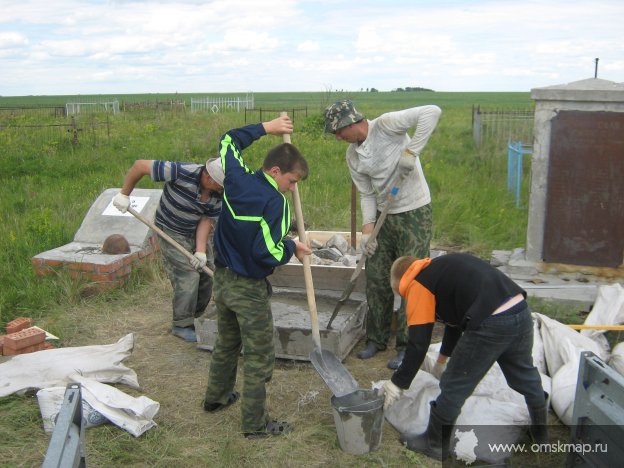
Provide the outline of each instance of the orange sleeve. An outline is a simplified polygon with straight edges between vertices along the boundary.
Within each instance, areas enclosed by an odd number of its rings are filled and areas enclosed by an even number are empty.
[[[406,301],[406,320],[408,326],[426,324],[435,322],[435,296],[425,287],[416,281],[413,281],[409,288]]]

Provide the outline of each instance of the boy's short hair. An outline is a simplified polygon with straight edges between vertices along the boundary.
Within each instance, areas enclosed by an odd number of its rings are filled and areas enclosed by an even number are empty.
[[[403,256],[396,259],[393,263],[391,267],[390,275],[390,279],[391,285],[396,285],[397,290],[402,277],[413,263],[419,258],[411,256]]]
[[[306,179],[309,171],[307,162],[303,156],[295,146],[290,143],[283,143],[270,149],[265,158],[262,166],[263,170],[269,170],[277,165],[283,174],[290,172],[299,174],[302,180]]]

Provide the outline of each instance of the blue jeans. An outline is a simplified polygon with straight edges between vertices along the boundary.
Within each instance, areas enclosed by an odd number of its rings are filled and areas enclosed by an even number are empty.
[[[436,401],[436,413],[446,424],[453,424],[460,413],[462,406],[494,363],[498,363],[509,386],[524,396],[528,407],[538,407],[544,405],[545,397],[539,373],[532,361],[533,333],[533,323],[530,311],[524,301],[507,311],[491,316],[484,320],[476,330],[466,330],[458,342],[449,361],[447,368],[441,377],[440,384],[441,392]]]

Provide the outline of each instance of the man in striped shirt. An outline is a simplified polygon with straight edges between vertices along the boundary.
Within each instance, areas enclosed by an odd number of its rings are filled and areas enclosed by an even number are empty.
[[[186,249],[194,253],[191,261],[168,243],[163,241],[160,245],[166,271],[174,290],[172,329],[173,334],[188,341],[197,342],[194,327],[194,319],[203,313],[212,296],[212,278],[201,269],[209,263],[212,267],[212,257],[211,236],[221,210],[224,174],[219,158],[207,160],[205,165],[157,160],[137,160],[126,174],[122,189],[113,199],[113,204],[122,212],[126,212],[130,204],[129,195],[142,177],[148,175],[156,182],[165,182],[162,195],[156,213],[155,224]]]

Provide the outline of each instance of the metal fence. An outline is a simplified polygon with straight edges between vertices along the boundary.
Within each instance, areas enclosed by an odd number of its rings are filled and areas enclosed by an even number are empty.
[[[253,95],[246,95],[245,98],[237,97],[213,97],[191,98],[191,112],[209,111],[215,113],[231,111],[241,112],[241,109],[254,109],[254,96]]]
[[[516,141],[533,142],[534,110],[530,109],[505,109],[485,110],[478,106],[473,106],[472,111],[472,122],[473,138],[477,147],[481,147],[483,144],[490,143],[501,145],[511,140]]]
[[[65,104],[66,111],[66,115],[74,115],[82,113],[97,113],[102,112],[106,113],[110,112],[114,114],[119,113],[119,102],[115,99],[114,101],[92,102],[69,102]]]
[[[111,134],[111,124],[108,116],[103,120],[79,120],[73,115],[70,122],[64,123],[10,124],[4,124],[0,123],[0,143],[4,137],[9,141],[14,140],[26,140],[31,143],[38,142],[42,143],[61,142],[65,141],[75,145],[79,143],[88,144],[95,146],[102,143],[109,143]]]
[[[248,113],[252,122],[263,122],[263,114],[267,115],[271,118],[274,118],[282,112],[287,112],[294,123],[297,115],[303,113],[306,118],[308,115],[308,110],[307,106],[302,108],[294,108],[268,109],[264,108],[254,109],[245,109],[245,123],[247,123],[248,117]],[[258,115],[258,117],[254,116]]]

